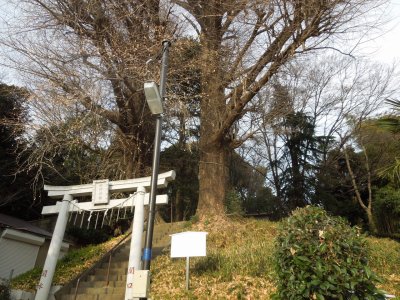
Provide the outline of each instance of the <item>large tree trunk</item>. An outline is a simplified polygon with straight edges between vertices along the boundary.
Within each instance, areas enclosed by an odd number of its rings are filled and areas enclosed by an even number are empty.
[[[223,136],[216,137],[223,122],[224,116],[226,109],[223,84],[223,68],[221,64],[221,40],[222,36],[220,30],[221,18],[218,13],[212,11],[215,7],[207,7],[210,16],[205,21],[207,29],[202,37],[201,72],[202,99],[201,100],[201,130],[199,148],[200,152],[199,171],[199,198],[197,214],[201,216],[208,215],[224,215],[224,202],[227,190],[229,179],[229,174],[227,158],[229,151],[225,144],[225,140]]]
[[[119,113],[118,124],[121,136],[121,151],[123,155],[123,177],[126,179],[135,178],[149,175],[151,163],[152,150],[152,141],[154,140],[155,128],[153,124],[154,121],[149,112],[146,106],[147,104],[143,101],[145,97],[143,93],[138,93],[134,95],[127,91],[124,93],[120,93],[121,97],[118,101],[119,106]],[[137,90],[141,89],[138,86]]]
[[[118,175],[121,179],[126,179],[142,177],[150,174],[150,170],[152,149],[151,146],[151,133],[143,134],[144,130],[139,128],[130,132],[126,132],[119,131],[118,144],[116,146],[121,154],[122,158],[120,162],[120,170],[117,172],[112,172]]]
[[[201,56],[198,60],[201,77],[201,90],[200,119],[201,131],[199,144],[200,156],[198,214],[222,214],[225,195],[228,188],[227,155],[233,148],[241,145],[252,134],[229,138],[230,129],[247,113],[251,102],[254,98],[278,71],[280,67],[290,60],[301,45],[306,52],[319,43],[318,39],[311,42],[309,47],[307,41],[319,36],[327,37],[347,21],[348,16],[354,17],[351,7],[357,9],[357,5],[349,5],[340,1],[241,1],[197,0],[195,1],[171,1],[181,7],[192,16],[186,19],[198,34]]]
[[[201,151],[200,155],[199,174],[199,200],[197,212],[200,216],[209,215],[224,215],[224,202],[227,190],[229,171],[227,161],[228,156],[227,151],[220,147],[214,147],[209,149]]]

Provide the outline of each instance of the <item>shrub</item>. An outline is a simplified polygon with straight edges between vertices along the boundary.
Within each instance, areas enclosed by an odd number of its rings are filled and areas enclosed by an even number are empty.
[[[112,231],[108,226],[104,226],[104,228],[98,229],[94,229],[90,228],[90,229],[75,227],[71,227],[67,229],[66,233],[74,239],[76,243],[82,246],[91,245],[89,244],[94,244],[94,245],[102,243],[108,240],[112,235]]]
[[[131,226],[131,222],[130,219],[120,219],[115,223],[114,228],[114,236],[116,236],[115,231],[115,229],[119,229],[121,232],[121,234],[126,232]],[[133,218],[132,216],[131,220]]]
[[[227,193],[225,200],[225,205],[226,213],[230,215],[241,215],[243,214],[243,210],[242,205],[243,202],[238,192],[234,190],[231,190],[231,191]]]
[[[367,263],[367,256],[366,241],[361,237],[358,229],[350,227],[347,222],[340,218],[328,216],[324,210],[316,207],[309,206],[305,208],[295,210],[292,216],[284,220],[281,224],[276,241],[275,266],[278,278],[277,291],[273,299],[349,299],[353,300],[362,299],[385,299],[381,291],[376,290],[375,283],[379,280],[371,271]]]
[[[400,190],[390,185],[377,189],[374,193],[374,215],[379,235],[386,236],[399,239],[400,237]]]

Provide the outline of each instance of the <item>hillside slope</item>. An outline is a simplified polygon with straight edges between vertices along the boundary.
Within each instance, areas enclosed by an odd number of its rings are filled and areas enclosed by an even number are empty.
[[[195,224],[189,224],[185,230],[202,231],[208,232],[207,243],[207,257],[201,258],[192,258],[190,266],[190,291],[185,291],[185,259],[171,259],[167,248],[164,255],[158,257],[152,264],[152,299],[269,299],[275,289],[273,263],[274,238],[276,234],[277,223],[262,220],[244,219],[229,220],[225,219],[215,219],[213,220],[202,220]],[[388,239],[367,238],[370,249],[370,264],[373,270],[382,278],[382,283],[378,286],[391,294],[400,296],[400,243]]]
[[[235,219],[224,219],[202,220],[194,224],[189,221],[183,231],[205,231],[209,233],[207,237],[207,257],[191,258],[190,282],[191,288],[187,293],[185,289],[185,259],[170,259],[169,249],[164,249],[164,254],[157,257],[152,263],[152,276],[151,299],[265,299],[269,299],[275,290],[273,263],[274,239],[277,233],[278,224],[264,220],[244,219],[239,218]],[[368,237],[367,239],[370,249],[370,267],[383,279],[379,287],[391,294],[397,295],[400,300],[400,243],[392,240]],[[97,246],[90,246],[73,252],[59,266],[60,272],[56,272],[55,280],[56,284],[65,284],[89,265],[93,264],[104,253],[117,243],[120,237]],[[35,269],[15,278],[12,282],[12,288],[34,291],[41,273],[41,269]]]

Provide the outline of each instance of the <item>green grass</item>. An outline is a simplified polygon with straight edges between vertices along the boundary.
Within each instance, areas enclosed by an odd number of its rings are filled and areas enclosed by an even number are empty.
[[[370,249],[370,259],[369,263],[373,271],[381,277],[382,281],[380,285],[381,288],[386,291],[397,296],[396,299],[400,299],[400,243],[386,238],[375,238],[369,237],[367,239]]]
[[[190,291],[185,291],[185,259],[170,259],[168,250],[152,262],[152,276],[151,299],[269,299],[275,290],[273,262],[274,240],[276,233],[277,224],[273,222],[239,218],[237,219],[224,219],[192,220],[183,230],[205,231],[209,233],[207,237],[207,256],[200,258],[192,258],[190,268]],[[376,238],[368,237],[367,239],[370,249],[370,267],[383,279],[379,287],[392,294],[400,296],[400,243],[384,238]],[[84,248],[76,252],[71,253],[61,261],[57,269],[55,279],[55,284],[63,284],[96,260],[106,251],[103,244]],[[13,288],[34,289],[40,276],[41,270],[34,270],[14,279],[12,283]]]

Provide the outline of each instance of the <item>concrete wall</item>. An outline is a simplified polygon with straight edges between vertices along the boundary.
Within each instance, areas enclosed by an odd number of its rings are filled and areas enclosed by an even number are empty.
[[[38,252],[37,259],[36,257],[35,267],[43,267],[46,259],[50,243],[50,240],[45,240],[45,241],[41,247],[40,248]],[[67,243],[62,243],[62,245],[60,251],[59,259],[60,259],[66,255],[69,249],[69,244]]]
[[[13,278],[35,267],[43,267],[46,258],[50,243],[50,240],[36,235],[27,233],[12,229],[5,229],[0,236],[0,278],[9,279],[11,272]],[[62,243],[59,259],[66,255],[69,249],[69,244],[66,243]]]
[[[8,280],[12,272],[12,278],[33,268],[35,264],[37,256],[40,246],[44,244],[45,239],[41,237],[11,229],[7,229],[2,232],[0,239],[0,277]]]

